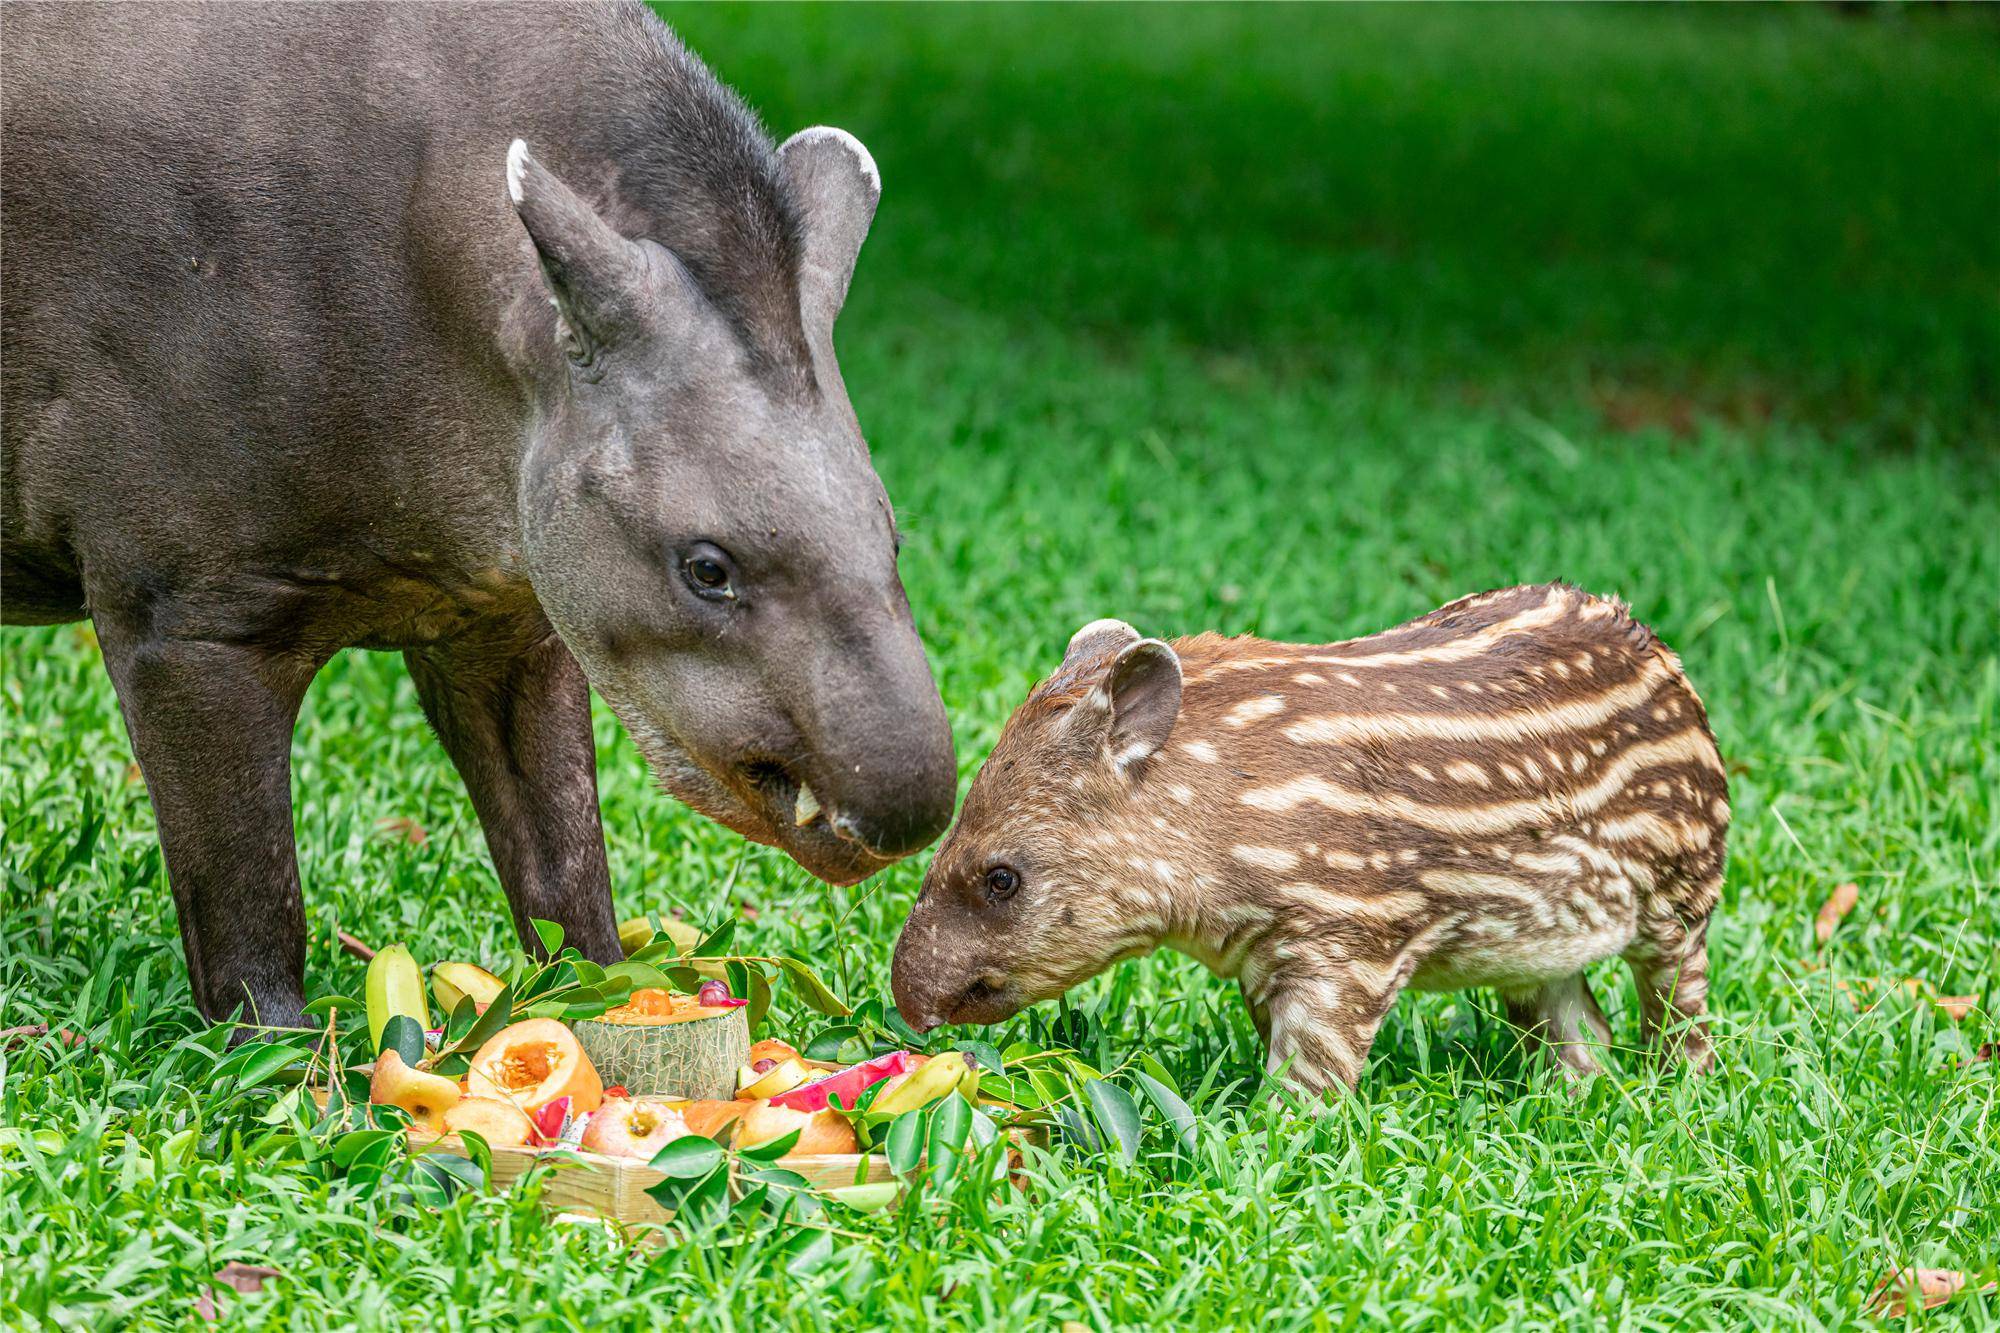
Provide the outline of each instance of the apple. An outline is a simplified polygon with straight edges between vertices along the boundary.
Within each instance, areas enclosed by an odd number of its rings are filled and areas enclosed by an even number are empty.
[[[690,1132],[688,1125],[679,1112],[663,1102],[651,1099],[618,1099],[606,1102],[586,1120],[581,1143],[583,1150],[610,1156],[634,1157],[650,1160],[665,1144]]]

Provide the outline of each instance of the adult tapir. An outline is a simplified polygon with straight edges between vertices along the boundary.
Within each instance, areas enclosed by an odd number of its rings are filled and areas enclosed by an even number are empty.
[[[468,787],[524,943],[532,917],[552,919],[593,959],[617,956],[587,702],[594,684],[674,795],[833,882],[852,882],[930,842],[950,819],[955,773],[949,728],[897,574],[897,531],[835,362],[831,332],[880,192],[871,156],[843,131],[809,128],[775,148],[746,107],[638,5],[8,5],[4,18],[4,616],[8,623],[93,622],[152,798],[198,1007],[214,1020],[248,1008],[264,1024],[300,1019],[305,928],[294,850],[287,754],[302,693],[329,657],[347,646],[402,651],[427,714]]]

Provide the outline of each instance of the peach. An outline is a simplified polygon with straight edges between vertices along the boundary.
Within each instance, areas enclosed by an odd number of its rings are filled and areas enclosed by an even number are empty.
[[[854,1130],[846,1119],[832,1110],[805,1112],[761,1101],[751,1105],[741,1118],[735,1141],[736,1147],[749,1147],[776,1139],[795,1130],[799,1131],[799,1141],[784,1155],[788,1157],[857,1153],[860,1145]]]
[[[690,1132],[688,1125],[679,1113],[666,1103],[649,1099],[614,1099],[605,1102],[586,1121],[581,1143],[582,1150],[610,1156],[635,1157],[650,1160],[665,1144]]]
[[[679,1110],[691,1133],[712,1137],[725,1125],[743,1115],[754,1104],[743,1100],[729,1099],[725,1100],[701,1100],[690,1102]]]
[[[467,1079],[472,1095],[509,1102],[530,1116],[558,1097],[571,1097],[571,1113],[578,1116],[595,1110],[602,1103],[602,1084],[597,1072],[570,1029],[554,1019],[530,1019],[512,1024],[490,1038],[473,1058]]]
[[[804,1060],[799,1051],[784,1041],[773,1038],[769,1038],[753,1043],[749,1051],[748,1062],[754,1066],[760,1060],[768,1059],[781,1063],[786,1060]]]
[[[533,1134],[533,1125],[525,1113],[510,1102],[493,1098],[474,1096],[463,1099],[443,1114],[442,1123],[446,1133],[476,1132],[492,1147],[515,1147],[528,1145]]]
[[[433,1133],[442,1133],[445,1114],[462,1099],[460,1089],[454,1080],[413,1068],[391,1047],[383,1051],[376,1061],[370,1085],[370,1103],[395,1106],[409,1113],[414,1123]]]

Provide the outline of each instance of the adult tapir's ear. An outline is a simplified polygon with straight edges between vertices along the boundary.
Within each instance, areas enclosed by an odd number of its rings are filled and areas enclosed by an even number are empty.
[[[802,315],[809,334],[828,335],[844,301],[858,253],[869,229],[881,194],[881,180],[872,156],[853,135],[833,127],[819,126],[799,131],[778,148],[780,172],[786,194],[800,214],[804,231],[800,278]]]
[[[572,363],[585,371],[594,366],[602,346],[639,327],[647,270],[643,248],[619,234],[590,205],[530,154],[525,142],[516,139],[507,155],[506,178],[509,197],[536,248],[544,280],[560,314]]]
[[[1165,744],[1177,720],[1183,689],[1182,669],[1174,650],[1162,640],[1149,638],[1134,642],[1120,652],[1100,689],[1108,701],[1111,716],[1106,745],[1113,763],[1122,770],[1151,756]]]

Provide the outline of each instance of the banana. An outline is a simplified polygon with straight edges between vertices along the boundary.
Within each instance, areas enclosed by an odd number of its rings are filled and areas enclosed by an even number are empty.
[[[366,975],[365,998],[370,1034],[370,1051],[380,1051],[383,1030],[392,1016],[406,1015],[416,1020],[420,1028],[428,1029],[430,1025],[422,973],[407,947],[399,942],[380,950],[369,964]]]
[[[469,995],[480,1008],[492,1003],[506,983],[490,972],[474,964],[462,962],[443,962],[433,968],[431,983],[432,992],[446,1018],[456,1009],[460,1001]]]
[[[871,1113],[892,1117],[930,1104],[951,1094],[971,1073],[961,1052],[949,1052],[932,1058],[879,1096],[870,1108]]]

